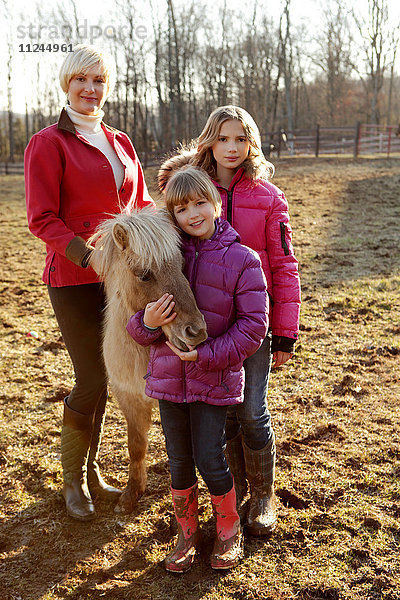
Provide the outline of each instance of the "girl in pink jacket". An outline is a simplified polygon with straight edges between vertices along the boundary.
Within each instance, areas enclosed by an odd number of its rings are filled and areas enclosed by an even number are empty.
[[[224,429],[228,405],[240,404],[243,400],[244,376],[242,365],[244,360],[259,348],[267,332],[268,297],[260,260],[256,253],[241,245],[237,232],[225,221],[218,218],[221,211],[221,198],[205,171],[191,166],[175,175],[168,184],[166,192],[166,206],[182,232],[182,249],[185,262],[184,270],[207,325],[208,339],[197,347],[184,352],[166,341],[160,326],[167,325],[175,316],[172,296],[166,294],[131,317],[127,326],[128,332],[139,344],[151,346],[146,382],[146,395],[158,399],[162,425],[165,435],[171,475],[172,493],[178,529],[178,544],[165,560],[166,570],[181,573],[188,570],[192,565],[198,539],[197,494],[196,466],[209,489],[217,523],[217,537],[211,557],[211,566],[216,569],[227,569],[236,565],[242,553],[240,520],[237,511],[234,485],[224,454]]]
[[[171,174],[188,162],[205,169],[212,179],[222,198],[222,214],[240,235],[242,243],[257,251],[261,259],[267,282],[270,301],[270,330],[259,350],[244,362],[245,376],[244,404],[229,408],[226,426],[227,447],[226,454],[234,478],[239,511],[242,515],[249,482],[251,495],[247,513],[247,529],[249,533],[260,536],[269,534],[277,524],[274,498],[275,440],[267,403],[267,392],[271,361],[277,368],[292,357],[298,333],[300,298],[298,263],[293,252],[287,202],[283,193],[267,179],[274,173],[273,165],[266,161],[262,151],[259,131],[252,117],[243,109],[233,106],[222,106],[213,111],[198,139],[196,151],[184,152],[164,162],[159,173],[159,185],[163,191]]]

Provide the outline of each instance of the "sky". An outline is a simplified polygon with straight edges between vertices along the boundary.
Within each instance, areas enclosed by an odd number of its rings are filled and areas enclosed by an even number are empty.
[[[9,4],[9,14],[12,14],[12,23],[7,24],[4,19],[0,17],[0,110],[7,106],[7,32],[13,51],[13,108],[15,112],[25,112],[25,102],[30,103],[30,97],[35,89],[42,85],[40,78],[54,79],[57,86],[57,80],[54,76],[54,70],[62,63],[63,55],[61,51],[51,55],[47,51],[34,55],[26,51],[28,42],[30,43],[29,33],[35,34],[40,23],[42,30],[42,41],[58,42],[59,32],[52,23],[41,18],[31,0],[6,0]],[[114,34],[107,26],[107,3],[100,5],[99,0],[76,0],[80,14],[79,24],[81,32],[88,42],[101,43],[108,34]],[[317,30],[320,22],[324,0],[291,0],[291,19],[293,24],[299,26],[304,23],[312,32]],[[166,0],[144,0],[139,3],[141,14],[137,15],[135,23],[137,37],[146,36],[152,29],[150,3],[160,11],[165,11]],[[263,0],[263,10],[266,10],[277,20],[281,11],[282,2]],[[396,0],[387,0],[393,21],[398,23],[400,19],[400,2]],[[204,0],[209,14],[222,8],[224,0]],[[243,7],[243,0],[229,0],[227,7]],[[357,10],[367,10],[369,0],[359,0]],[[36,57],[40,58],[40,74],[36,70]],[[52,5],[56,7],[58,3],[54,0],[46,4],[47,8]],[[60,5],[68,5],[68,0],[61,0]],[[249,0],[248,7],[253,6],[253,0]],[[178,3],[185,0],[174,0]],[[400,71],[400,63],[396,70]]]

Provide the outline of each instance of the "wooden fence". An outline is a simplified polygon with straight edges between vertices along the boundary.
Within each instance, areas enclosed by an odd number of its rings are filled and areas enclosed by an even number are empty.
[[[351,155],[355,157],[370,154],[383,154],[388,157],[400,153],[400,125],[390,126],[373,125],[357,123],[354,127],[322,127],[318,125],[312,129],[298,129],[291,131],[280,130],[261,134],[263,150],[266,156],[313,156],[317,157],[323,155]],[[157,166],[162,162],[164,156],[172,151],[167,149],[163,152],[150,152],[142,154],[140,158],[144,167]],[[0,162],[0,174],[24,174],[24,169],[23,163]]]
[[[351,154],[355,157],[368,154],[384,154],[388,156],[400,153],[400,125],[392,126],[369,125],[358,123],[353,127],[322,127],[318,125],[313,129],[298,129],[291,131],[280,130],[275,132],[262,135],[263,152],[267,155],[287,156],[310,155],[317,157],[323,155],[330,155]]]
[[[0,174],[18,174],[23,175],[24,173],[24,166],[23,162],[19,163],[5,162],[0,162]]]

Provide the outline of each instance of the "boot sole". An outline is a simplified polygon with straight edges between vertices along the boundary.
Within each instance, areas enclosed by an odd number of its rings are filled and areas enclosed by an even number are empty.
[[[214,570],[220,571],[218,570],[229,570],[239,565],[241,559],[238,559],[237,561],[229,565],[213,566],[212,564],[211,567]]]
[[[218,565],[210,563],[212,569],[215,570],[228,570],[233,568],[239,565],[239,564],[244,557],[244,550],[242,549],[240,554],[237,558],[236,560],[229,564],[222,564]]]
[[[195,557],[196,556],[194,556],[192,561],[187,565],[179,569],[175,569],[168,566],[164,563],[165,570],[168,572],[178,574],[183,574],[189,571],[192,567],[194,563]]]
[[[183,574],[187,572],[191,569],[193,565],[191,564],[188,568],[180,570],[176,570],[169,568],[165,567],[165,570],[170,573],[177,574]]]
[[[67,509],[67,512],[68,516],[74,519],[82,522],[86,522],[94,520],[97,516],[95,512],[87,515],[80,515],[72,512]]]

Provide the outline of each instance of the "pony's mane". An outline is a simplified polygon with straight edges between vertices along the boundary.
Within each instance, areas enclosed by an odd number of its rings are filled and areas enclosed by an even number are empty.
[[[151,268],[161,269],[165,263],[175,260],[179,251],[180,239],[178,232],[172,223],[166,209],[155,210],[150,207],[128,214],[109,215],[111,217],[100,224],[96,232],[90,239],[90,243],[94,243],[102,249],[101,274],[107,273],[118,249],[112,234],[113,228],[117,225],[122,227],[126,235],[131,252],[127,256],[128,261],[132,261],[132,255],[134,255],[133,261],[136,268],[144,270]]]

